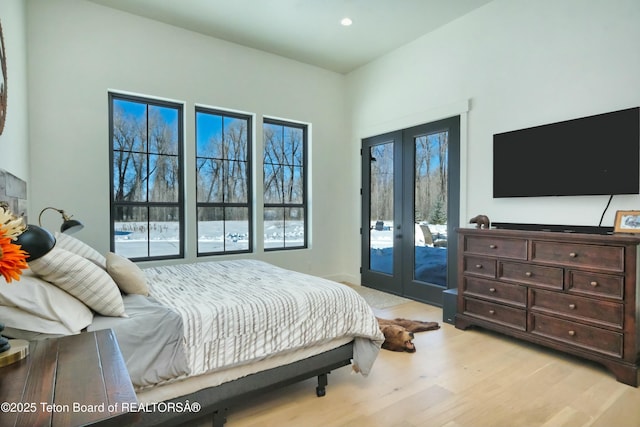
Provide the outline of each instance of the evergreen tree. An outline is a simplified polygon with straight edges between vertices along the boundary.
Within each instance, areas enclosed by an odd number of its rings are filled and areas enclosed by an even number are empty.
[[[438,198],[435,203],[431,212],[429,222],[432,224],[447,224],[447,215],[445,206],[442,198]]]

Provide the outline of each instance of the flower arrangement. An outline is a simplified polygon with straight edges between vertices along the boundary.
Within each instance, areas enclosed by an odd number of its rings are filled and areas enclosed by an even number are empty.
[[[14,242],[20,234],[26,230],[26,225],[23,218],[13,214],[6,204],[0,203],[0,273],[5,279],[8,284],[13,280],[19,280],[23,269],[29,268],[26,261],[28,255],[20,246]]]

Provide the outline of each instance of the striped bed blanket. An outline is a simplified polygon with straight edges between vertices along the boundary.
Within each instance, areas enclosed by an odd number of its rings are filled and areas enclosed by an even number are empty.
[[[257,260],[231,260],[145,268],[151,296],[177,312],[183,319],[187,359],[192,376],[225,368],[250,363],[285,352],[328,342],[335,338],[348,336],[355,338],[353,368],[364,375],[368,374],[384,339],[372,310],[361,296],[347,286],[321,278],[285,269]]]

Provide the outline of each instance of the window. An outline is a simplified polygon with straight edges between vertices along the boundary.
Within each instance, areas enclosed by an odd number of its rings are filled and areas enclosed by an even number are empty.
[[[109,93],[109,101],[111,180],[111,250],[120,255],[136,260],[184,258],[184,217],[183,194],[183,104],[118,94]]]
[[[273,250],[303,248],[307,248],[307,225],[306,166],[307,133],[309,129],[304,125],[265,118],[263,126],[264,152],[264,246],[265,250]]]
[[[251,141],[251,116],[196,107],[196,189],[198,245],[198,256],[205,255],[251,252],[252,248],[251,177],[250,153]]]

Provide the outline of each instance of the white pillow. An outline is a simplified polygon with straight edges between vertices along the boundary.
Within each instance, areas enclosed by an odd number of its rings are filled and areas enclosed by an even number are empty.
[[[107,271],[114,280],[121,291],[127,294],[138,294],[148,296],[149,292],[145,274],[135,263],[128,259],[112,252],[106,254],[106,267]]]
[[[75,297],[38,277],[28,269],[23,271],[20,280],[0,286],[0,306],[14,307],[43,320],[61,323],[68,333],[76,333],[91,324],[93,317],[91,310]],[[13,319],[0,315],[0,322],[8,326]],[[11,325],[11,326],[28,330],[34,330],[27,327],[23,324]],[[37,332],[60,333],[56,331],[49,331],[37,330]]]
[[[72,330],[68,328],[61,322],[54,320],[48,319],[34,315],[17,307],[5,306],[0,306],[0,318],[3,324],[10,328],[25,330],[47,334],[62,335],[71,335],[79,333],[81,330]]]
[[[59,232],[55,232],[56,243],[55,247],[66,250],[89,260],[104,269],[106,269],[106,261],[105,257],[92,247],[78,239],[72,236]]]
[[[28,263],[31,270],[45,280],[57,286],[80,300],[90,308],[105,316],[117,316],[126,317],[123,300],[118,287],[106,271],[97,266],[92,262],[80,256],[56,246],[48,253],[42,257]]]

